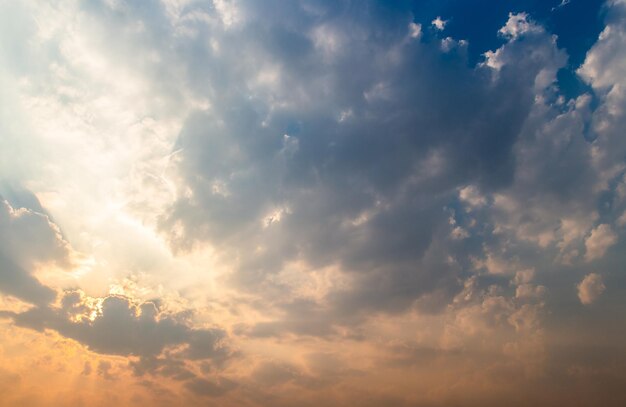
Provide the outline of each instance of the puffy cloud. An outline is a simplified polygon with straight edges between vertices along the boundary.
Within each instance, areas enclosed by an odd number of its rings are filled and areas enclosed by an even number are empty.
[[[624,84],[624,79],[621,74],[626,68],[622,57],[624,52],[622,46],[624,39],[625,32],[624,25],[624,17],[626,10],[626,6],[623,1],[615,0],[608,1],[610,8],[606,26],[600,35],[597,41],[587,55],[584,63],[578,71],[581,76],[591,83],[594,88],[608,90],[616,84]]]
[[[226,331],[218,328],[193,328],[190,311],[175,313],[163,311],[161,301],[134,301],[127,297],[118,295],[95,298],[87,296],[81,291],[66,291],[56,302],[57,290],[41,282],[34,276],[37,270],[47,267],[71,268],[74,264],[75,253],[47,212],[32,193],[23,189],[2,185],[3,192],[11,201],[3,198],[0,202],[0,292],[35,305],[31,308],[23,311],[0,311],[0,316],[11,319],[16,326],[33,329],[42,332],[48,330],[55,331],[64,337],[73,339],[90,350],[99,354],[124,356],[136,360],[129,363],[137,375],[149,374],[162,376],[181,381],[204,380],[189,368],[185,363],[203,361],[217,367],[232,357],[233,351],[228,344]],[[96,373],[105,380],[113,380],[115,376],[112,363],[102,359],[97,366]],[[83,375],[89,375],[93,368],[88,362],[84,364]],[[225,393],[233,386],[222,386]],[[191,388],[198,388],[190,383]]]
[[[420,296],[445,285],[449,296],[460,289],[456,281],[463,269],[445,260],[455,250],[445,242],[452,231],[443,208],[459,199],[480,207],[488,202],[484,196],[511,184],[515,170],[514,149],[536,100],[555,79],[555,72],[565,63],[565,55],[557,49],[554,39],[524,15],[512,15],[515,24],[528,26],[498,49],[498,70],[486,65],[469,67],[462,45],[444,54],[435,42],[406,41],[407,31],[391,27],[410,27],[410,13],[374,2],[370,11],[329,19],[310,20],[306,10],[292,10],[288,20],[302,22],[297,33],[271,15],[247,13],[250,30],[234,34],[262,68],[250,70],[246,62],[222,52],[214,58],[202,76],[214,86],[216,103],[210,111],[191,115],[178,139],[176,161],[181,186],[177,199],[160,223],[176,249],[204,242],[217,249],[235,269],[231,279],[241,289],[261,294],[289,262],[297,262],[310,269],[337,266],[351,283],[348,289],[331,288],[325,303],[352,316],[369,309],[404,310]],[[256,75],[265,68],[280,72],[280,81],[255,82]],[[226,64],[230,72],[239,72],[236,79],[217,77],[211,66]],[[376,9],[388,13],[388,19],[380,19]],[[278,46],[286,42],[300,45],[296,48]],[[467,237],[459,228],[452,236]],[[253,22],[264,17],[262,27]],[[354,66],[362,67],[355,76]]]
[[[160,378],[181,382],[188,391],[199,397],[219,397],[233,389],[237,384],[220,375],[224,366],[235,354],[229,343],[228,335],[224,330],[216,327],[204,328],[195,328],[190,320],[191,312],[172,313],[159,309],[158,302],[133,301],[126,297],[113,295],[102,298],[87,297],[80,291],[69,291],[64,293],[58,305],[35,307],[23,312],[0,311],[0,316],[11,318],[16,326],[41,331],[55,331],[64,337],[73,339],[91,351],[100,354],[126,357],[134,376]],[[115,367],[107,360],[100,360],[95,371],[103,380],[111,381],[116,379],[120,370],[127,366]],[[87,361],[80,375],[90,375],[93,367]]]
[[[614,245],[617,241],[617,235],[612,230],[610,226],[606,224],[602,224],[591,231],[591,233],[585,241],[586,252],[585,255],[585,260],[590,261],[602,257],[610,247]]]
[[[466,203],[472,207],[478,207],[483,206],[487,203],[485,197],[480,195],[479,191],[475,187],[470,185],[459,190],[459,198],[461,201]]]
[[[529,32],[543,30],[539,26],[534,24],[529,21],[529,17],[527,13],[522,12],[517,14],[513,13],[509,13],[509,18],[505,25],[499,31],[499,33],[506,37],[512,38],[516,38],[520,36]]]
[[[440,16],[438,16],[432,21],[432,25],[438,30],[444,30],[445,27],[448,21],[446,20],[442,20]]]
[[[611,1],[608,8],[607,25],[600,35],[598,40],[588,53],[584,63],[578,70],[579,75],[590,84],[601,103],[594,112],[589,130],[594,140],[592,162],[600,176],[595,189],[613,189],[613,183],[622,176],[625,166],[622,158],[626,151],[626,143],[620,135],[626,120],[625,110],[626,102],[626,82],[623,75],[626,70],[623,60],[624,50],[622,45],[626,36],[626,5],[620,1]]]
[[[602,276],[596,273],[590,273],[584,277],[582,281],[577,285],[578,291],[578,296],[582,304],[587,305],[592,303],[596,301],[605,290],[606,288],[603,282]]]
[[[190,327],[187,314],[172,314],[160,311],[154,302],[146,302],[134,303],[128,298],[120,296],[110,296],[102,298],[85,297],[81,292],[72,291],[64,293],[59,306],[36,307],[20,313],[4,313],[11,316],[17,325],[41,331],[48,329],[56,331],[66,337],[74,339],[95,352],[112,355],[131,356],[150,359],[160,356],[166,349],[179,347],[177,356],[190,360],[210,359],[218,362],[230,357],[231,351],[226,343],[226,333],[219,328],[197,329]]]
[[[594,370],[548,365],[547,344],[556,334],[543,318],[578,320],[566,303],[584,261],[604,259],[611,274],[621,251],[606,249],[620,242],[624,216],[624,144],[623,2],[611,2],[607,26],[578,72],[591,87],[570,101],[557,86],[557,72],[569,65],[556,37],[525,13],[512,13],[499,32],[500,47],[486,53],[483,61],[472,67],[467,41],[439,37],[444,21],[435,19],[435,29],[425,30],[406,2],[366,1],[366,6],[334,1],[258,2],[155,1],[141,4],[95,0],[75,3],[76,8],[45,9],[71,19],[68,31],[42,18],[23,28],[24,45],[43,42],[45,46],[10,51],[20,56],[10,69],[30,75],[17,87],[26,93],[50,92],[47,98],[25,98],[28,106],[58,128],[48,137],[63,148],[85,142],[73,155],[82,164],[64,167],[64,153],[44,167],[61,175],[77,173],[80,195],[96,203],[93,216],[110,223],[99,205],[110,191],[121,192],[109,205],[130,207],[150,228],[158,216],[158,228],[180,258],[196,261],[189,284],[214,278],[237,337],[246,344],[247,359],[235,368],[237,381],[222,377],[217,365],[234,360],[225,329],[197,327],[183,314],[171,313],[157,303],[113,295],[95,298],[68,291],[54,304],[55,290],[37,281],[37,270],[48,265],[68,266],[71,250],[47,213],[24,196],[8,198],[0,213],[0,291],[36,305],[27,311],[2,312],[21,327],[58,332],[98,353],[128,358],[131,372],[145,380],[175,382],[199,405],[202,397],[231,397],[230,405],[294,405],[296,400],[332,406],[334,393],[353,394],[376,405],[433,403],[409,393],[419,381],[405,369],[387,377],[386,365],[409,366],[427,378],[431,372],[452,372],[455,391],[440,384],[452,382],[443,374],[423,394],[457,392],[464,405],[504,404],[487,398],[519,394],[520,383],[536,385],[535,377],[546,378],[546,386],[572,382],[567,370],[588,378]],[[79,365],[90,379],[114,378],[121,366],[105,361]],[[578,286],[580,300],[592,302],[603,289],[602,279],[590,274]],[[214,273],[201,255],[207,246],[221,268]],[[254,352],[278,354],[294,360],[268,362]],[[413,349],[413,354],[384,355],[385,347]],[[544,392],[562,401],[568,392],[554,386]],[[72,229],[81,236],[85,213],[78,213]],[[114,173],[103,161],[122,156]],[[58,112],[69,112],[77,120],[57,121]],[[136,270],[134,253],[123,260],[130,270]],[[185,291],[208,301],[201,287]],[[149,230],[160,253],[170,253]],[[45,110],[59,100],[68,101],[64,108]],[[58,140],[66,128],[77,137]],[[107,185],[92,181],[104,172]],[[502,387],[503,377],[512,378],[510,388]],[[393,397],[375,392],[393,388]],[[7,111],[2,102],[1,117],[13,117]],[[53,65],[39,60],[51,54]],[[111,259],[120,257],[120,250],[111,250]],[[2,147],[15,144],[3,136]],[[2,159],[13,155],[0,148]],[[81,205],[67,198],[71,209]],[[75,217],[67,208],[64,219]]]

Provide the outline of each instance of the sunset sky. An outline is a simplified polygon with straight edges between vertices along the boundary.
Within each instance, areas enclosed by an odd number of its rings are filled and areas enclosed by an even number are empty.
[[[246,406],[377,407],[626,406],[626,0],[0,0],[0,406],[17,406]]]

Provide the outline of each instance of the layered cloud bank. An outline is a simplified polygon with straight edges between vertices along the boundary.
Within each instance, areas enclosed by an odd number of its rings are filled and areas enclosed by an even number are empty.
[[[0,314],[5,331],[0,337],[0,383],[5,405],[104,405],[112,400],[121,405],[408,405],[623,405],[626,380],[624,242],[626,223],[626,2],[613,0],[594,10],[603,27],[584,49],[570,48],[570,37],[529,5],[518,1],[497,17],[501,27],[490,33],[494,47],[482,49],[478,29],[467,38],[451,35],[462,15],[409,2],[243,1],[96,1],[0,2],[1,29],[0,108]],[[581,6],[573,0],[545,7],[554,15]]]

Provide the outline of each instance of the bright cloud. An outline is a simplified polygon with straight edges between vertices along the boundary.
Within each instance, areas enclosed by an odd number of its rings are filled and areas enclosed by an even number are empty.
[[[610,226],[606,224],[602,224],[592,230],[590,235],[585,241],[586,252],[585,257],[587,261],[590,261],[603,256],[609,248],[617,242],[617,235],[612,230]]]
[[[578,296],[582,304],[587,305],[592,303],[596,301],[601,294],[605,291],[606,287],[603,282],[602,276],[596,273],[591,273],[586,275],[582,281],[577,285],[578,291]]]

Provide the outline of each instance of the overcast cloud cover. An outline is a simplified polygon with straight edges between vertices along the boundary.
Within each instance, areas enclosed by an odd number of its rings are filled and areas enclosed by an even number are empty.
[[[0,325],[0,405],[59,406],[94,405],[382,406],[625,405],[626,376],[626,245],[626,1],[517,1],[131,0],[0,1]]]

